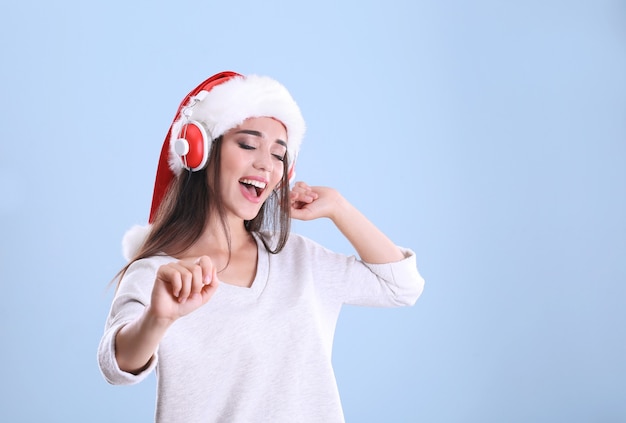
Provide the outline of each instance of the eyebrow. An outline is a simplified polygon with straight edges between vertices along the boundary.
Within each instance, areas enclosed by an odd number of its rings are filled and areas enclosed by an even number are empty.
[[[236,132],[238,134],[243,133],[241,134],[246,134],[262,138],[265,138],[263,133],[260,132],[260,131],[243,129]],[[284,141],[280,139],[276,139],[276,141],[275,142],[287,148],[287,143]]]

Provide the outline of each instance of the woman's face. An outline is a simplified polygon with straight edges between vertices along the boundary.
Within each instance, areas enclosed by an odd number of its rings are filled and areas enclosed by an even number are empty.
[[[228,131],[223,137],[221,150],[220,187],[222,197],[227,213],[244,220],[252,220],[258,213],[262,205],[282,179],[284,170],[284,160],[287,160],[287,137],[286,130],[282,123],[274,119],[265,117],[247,119],[241,125]]]

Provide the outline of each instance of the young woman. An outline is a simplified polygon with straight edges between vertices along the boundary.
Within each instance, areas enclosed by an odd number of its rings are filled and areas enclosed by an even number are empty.
[[[125,251],[130,263],[123,269],[98,351],[100,368],[106,380],[113,384],[138,383],[156,368],[158,381],[156,416],[157,422],[343,422],[343,414],[331,363],[332,341],[341,305],[397,306],[414,304],[424,287],[412,251],[396,246],[332,187],[312,187],[299,181],[290,190],[290,179],[305,126],[299,109],[285,88],[271,78],[224,72],[205,80],[183,100],[164,142],[157,173],[149,226],[135,228],[125,236]],[[308,239],[289,232],[290,217],[303,220],[330,218],[355,248],[360,258],[334,253]]]

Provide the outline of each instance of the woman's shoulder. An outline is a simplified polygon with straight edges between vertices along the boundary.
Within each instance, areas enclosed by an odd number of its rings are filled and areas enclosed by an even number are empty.
[[[127,270],[136,269],[157,268],[164,264],[177,260],[169,255],[163,254],[159,254],[144,258],[138,259],[131,263]]]
[[[125,271],[123,279],[131,279],[135,277],[141,277],[147,274],[155,274],[160,266],[176,260],[175,258],[164,254],[162,255],[156,255],[144,258],[138,259],[132,262]]]
[[[291,232],[283,249],[279,254],[283,256],[295,256],[300,257],[305,256],[311,258],[318,257],[316,258],[342,256],[343,255],[331,250],[325,246],[309,237],[295,232]]]
[[[279,254],[283,254],[301,250],[321,247],[322,246],[309,238],[294,232],[290,232],[288,236],[285,244]],[[268,251],[278,243],[279,235],[275,233],[264,231],[253,233],[260,247],[264,247]]]
[[[166,255],[155,255],[133,261],[128,267],[124,273],[119,283],[117,295],[124,293],[134,295],[138,293],[144,296],[148,295],[152,288],[157,271],[160,266],[176,260],[174,258]]]
[[[300,234],[292,232],[289,236],[288,243],[291,243],[295,245],[319,245],[318,243],[310,238]]]

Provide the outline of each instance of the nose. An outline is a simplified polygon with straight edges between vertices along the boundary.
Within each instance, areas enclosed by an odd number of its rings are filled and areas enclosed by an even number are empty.
[[[255,157],[254,164],[253,164],[256,169],[261,170],[267,172],[271,172],[273,169],[272,154],[268,151],[263,151],[263,149],[257,149],[258,154]]]

